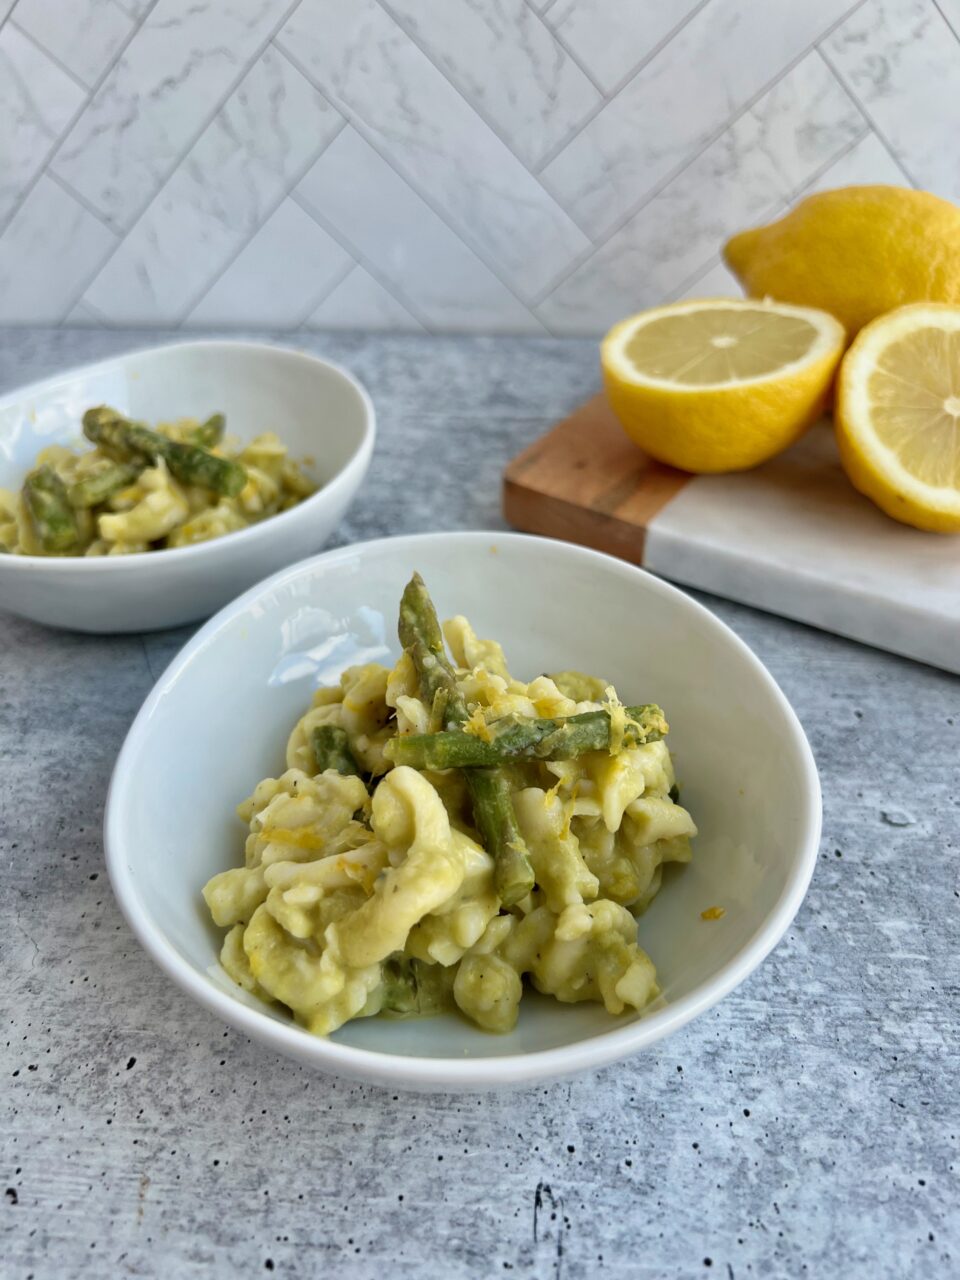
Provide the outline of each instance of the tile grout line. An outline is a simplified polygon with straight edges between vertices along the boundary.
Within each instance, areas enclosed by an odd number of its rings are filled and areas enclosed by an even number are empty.
[[[70,309],[71,310],[78,306],[82,306],[93,314],[93,316],[101,327],[112,328],[110,320],[92,304],[79,298]],[[66,312],[59,323],[62,324],[69,312]]]
[[[92,274],[86,276],[79,290],[71,294],[67,303],[60,312],[56,323],[61,325],[66,315],[82,300],[84,294],[92,281],[107,265],[123,241],[115,229],[111,228],[116,238],[98,262]],[[69,194],[73,194],[69,187],[61,186]],[[49,174],[50,180],[59,181]],[[108,322],[113,328],[113,321]]]
[[[204,133],[237,89],[244,78],[263,55],[275,36],[302,1],[294,0],[267,36],[252,52],[214,107],[206,116],[167,170],[148,198],[135,212],[132,217],[122,223],[118,221],[113,224],[120,234],[119,247],[175,173]],[[91,98],[99,88],[99,83]],[[50,163],[57,159],[55,155]]]
[[[960,44],[960,28],[955,27],[950,17],[948,17],[941,6],[941,0],[931,0],[931,2],[947,26]]]
[[[873,132],[868,121],[864,118],[862,130],[857,137],[838,151],[829,162],[819,166],[817,170],[804,181],[793,188],[788,197],[789,203],[794,201],[817,182],[833,165],[838,163],[855,150]]]
[[[159,0],[150,0],[143,13],[139,16],[127,6],[126,0],[115,0],[116,7],[120,9],[130,17],[137,21],[141,21],[146,18],[156,5]]]
[[[626,73],[608,93],[603,91],[603,101],[570,135],[552,148],[539,163],[536,173],[537,177],[565,150],[629,85],[697,16],[711,0],[701,0],[691,11],[641,58],[639,62]],[[556,37],[556,29],[549,23],[545,23]]]
[[[120,250],[129,235],[187,158],[194,147],[238,88],[242,81],[271,45],[274,37],[288,18],[300,4],[302,0],[295,0],[266,40],[255,50],[211,113],[207,116],[199,129],[178,156],[158,186],[126,227],[109,224],[118,233],[118,239],[111,252],[98,266],[93,274],[87,277],[82,289],[71,304],[71,308],[82,298],[108,264],[114,254]]]
[[[557,29],[547,22],[544,16],[528,5],[535,19],[538,20],[554,41],[561,48],[594,88],[600,96],[601,109],[606,103],[608,95],[594,77],[592,73],[581,61],[579,56],[571,47]],[[542,159],[538,163],[538,172],[544,163]],[[702,0],[705,4],[707,0]]]
[[[16,4],[8,17],[9,26],[15,30],[74,83],[79,88],[87,95],[91,95],[92,91],[89,85],[84,82],[65,64],[14,18]]]
[[[52,170],[48,168],[45,172],[47,178],[62,190],[111,233],[118,242],[121,238],[121,234],[113,224],[82,195],[75,190],[72,185]]]
[[[51,144],[49,150],[45,153],[41,166],[19,195],[8,215],[0,220],[0,241],[18,213],[49,168],[63,140],[71,131],[88,107],[105,81],[118,64],[132,41],[142,28],[146,20],[145,14],[142,20],[135,22],[127,37],[119,46],[113,58],[108,63],[100,77],[88,91],[85,99]]]
[[[910,186],[916,189],[919,185],[909,172],[878,125],[871,112],[867,110],[860,99],[837,69],[819,42],[815,50],[841,89],[859,112],[871,131],[873,132]]]
[[[501,273],[501,269],[495,266],[453,225],[445,211],[441,210],[396,164],[391,156],[385,152],[375,134],[346,103],[339,99],[329,98],[325,90],[314,78],[312,72],[287,49],[288,60],[307,78],[317,91],[324,95],[346,118],[348,122],[379,157],[418,197],[435,215],[464,247],[491,273],[538,324],[543,324],[532,310],[532,304],[524,299]]]
[[[634,205],[598,239],[593,238],[593,246],[589,254],[560,274],[531,304],[535,308],[540,306],[563,284],[602,249],[635,217],[699,159],[721,137],[745,115],[768,93],[809,55],[818,51],[818,42],[826,37],[867,1],[857,0],[855,4],[847,11],[813,43],[805,48],[781,68],[777,75],[767,82],[743,105],[677,166],[646,191],[639,201]]]
[[[310,331],[305,328],[308,320],[315,310],[333,294],[337,288],[347,280],[353,272],[360,268],[353,256],[348,254],[351,260],[344,270],[335,275],[331,283],[323,289],[320,296],[316,298],[302,317],[295,325],[292,331]],[[312,219],[312,215],[298,202],[298,207]]]
[[[536,178],[536,168],[540,161],[528,161],[519,154],[515,147],[500,131],[498,126],[488,117],[484,108],[476,105],[456,83],[423,45],[418,37],[413,34],[405,20],[398,18],[390,6],[390,0],[373,0],[377,5],[395,24],[407,39],[427,60],[465,104],[481,121],[532,177]],[[547,192],[548,196],[569,219],[569,216],[552,194]],[[552,39],[556,39],[555,34],[546,27]]]
[[[324,216],[302,193],[295,189],[290,194],[290,198],[306,213],[350,256],[354,259],[354,264],[363,268],[379,284],[429,333],[436,332],[420,311],[418,305],[410,302],[403,291],[387,279],[381,271],[341,233]]]
[[[331,108],[339,117],[339,122],[331,135],[313,151],[307,161],[299,167],[294,176],[285,186],[280,196],[270,203],[255,229],[247,236],[235,251],[231,253],[226,261],[189,301],[171,323],[177,328],[182,327],[196,308],[211,291],[246,249],[310,170],[347,126],[347,121],[331,104]]]
[[[762,216],[767,221],[777,209],[784,206],[788,207],[832,167],[853,151],[871,132],[869,125],[864,120],[862,129],[852,141],[845,144],[802,182],[793,187],[782,197],[770,202]],[[717,265],[723,263],[722,250],[714,254],[669,291],[669,299],[675,301],[688,289]],[[760,225],[759,221],[754,225]]]

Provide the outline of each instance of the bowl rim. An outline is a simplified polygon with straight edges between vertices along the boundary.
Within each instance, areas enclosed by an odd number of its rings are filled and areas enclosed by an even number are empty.
[[[371,396],[359,379],[346,368],[321,356],[277,343],[244,339],[213,338],[171,342],[142,347],[97,361],[79,365],[13,390],[0,397],[0,409],[59,383],[81,375],[87,375],[128,360],[188,349],[222,348],[261,352],[321,365],[341,378],[357,393],[364,411],[359,438],[349,458],[321,487],[294,507],[256,523],[215,538],[181,547],[163,549],[163,565],[184,565],[213,551],[222,552],[227,539],[230,547],[248,548],[254,540],[271,536],[271,530],[288,528],[293,520],[302,519],[349,484],[353,475],[366,467],[372,454],[376,436],[376,412]],[[155,561],[156,552],[146,551],[117,556],[50,556],[22,554],[0,556],[0,570],[52,572],[66,568],[79,573],[108,572],[119,574],[138,571],[147,556]]]
[[[820,782],[813,753],[796,713],[766,667],[734,630],[682,590],[625,561],[572,543],[498,530],[423,533],[380,538],[335,548],[298,562],[265,579],[218,611],[177,653],[147,697],[129,729],[114,766],[106,800],[104,826],[106,864],[114,895],[135,936],[161,969],[200,1004],[231,1025],[274,1049],[331,1073],[394,1087],[453,1092],[521,1085],[598,1068],[631,1055],[665,1037],[720,1001],[756,969],[786,932],[806,893],[818,857],[822,819]],[[804,811],[797,842],[799,851],[780,896],[751,939],[708,980],[673,1003],[627,1023],[568,1045],[492,1057],[419,1057],[359,1048],[311,1034],[295,1024],[280,1022],[217,987],[178,952],[141,903],[121,848],[121,801],[133,760],[146,736],[154,712],[189,661],[216,641],[218,635],[263,596],[321,564],[328,568],[357,555],[374,555],[381,549],[416,551],[421,544],[441,538],[465,548],[511,543],[542,544],[550,553],[604,566],[635,586],[639,582],[656,596],[675,598],[741,653],[781,709],[792,746],[799,761]]]

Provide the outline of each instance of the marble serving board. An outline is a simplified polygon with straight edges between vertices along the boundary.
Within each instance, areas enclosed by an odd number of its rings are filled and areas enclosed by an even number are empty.
[[[509,463],[504,476],[504,510],[509,522],[524,530],[577,542],[621,557],[677,581],[960,673],[960,538],[924,533],[893,522],[853,489],[840,467],[829,422],[819,423],[791,450],[754,471],[717,476],[692,476],[652,461],[627,439],[601,394],[587,403]]]

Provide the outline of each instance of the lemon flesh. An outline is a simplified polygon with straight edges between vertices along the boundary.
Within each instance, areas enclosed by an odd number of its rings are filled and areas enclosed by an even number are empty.
[[[838,442],[844,467],[855,486],[896,519],[922,529],[940,532],[960,532],[960,306],[917,304],[895,310],[864,328],[844,360],[840,375],[836,413]]]
[[[805,198],[779,221],[732,236],[724,248],[724,258],[748,294],[824,309],[839,318],[851,336],[877,316],[907,303],[925,300],[960,304],[960,208],[929,193],[891,186],[865,186],[834,189]]]
[[[627,434],[651,456],[682,469],[697,472],[720,472],[754,467],[792,444],[821,411],[846,339],[841,325],[827,314],[812,309],[755,301],[717,299],[691,301],[655,309],[629,318],[613,328],[602,343],[601,358],[608,398]]]

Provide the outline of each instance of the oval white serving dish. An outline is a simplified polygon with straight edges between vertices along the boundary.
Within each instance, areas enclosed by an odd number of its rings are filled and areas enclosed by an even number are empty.
[[[103,402],[148,423],[185,416],[202,417],[217,410],[226,413],[228,433],[246,441],[266,430],[276,430],[295,460],[313,458],[304,468],[321,486],[318,492],[291,510],[224,537],[183,548],[114,557],[52,557],[0,555],[0,607],[49,625],[90,632],[140,631],[178,625],[208,615],[264,576],[319,549],[335,528],[361,484],[369,464],[375,437],[374,408],[364,388],[345,370],[306,353],[264,344],[238,341],[185,342],[139,351],[67,372],[0,398],[0,487],[18,490],[40,449],[52,443],[82,445],[81,417],[85,409]]]
[[[192,997],[238,1028],[313,1067],[389,1086],[454,1091],[522,1084],[609,1064],[650,1045],[715,1004],[752,972],[785,932],[803,898],[818,854],[821,794],[813,756],[793,710],[760,661],[731,630],[681,591],[628,564],[566,543],[499,533],[441,533],[382,540],[335,550],[287,569],[232,603],[197,633],[170,665],[135,720],[116,763],[104,821],[107,862],[115,894],[136,936],[163,969]],[[409,1022],[368,1019],[349,1024],[329,1039],[317,1039],[230,982],[217,963],[221,932],[210,923],[200,889],[213,873],[241,863],[245,830],[233,810],[261,778],[283,772],[285,739],[316,688],[356,662],[392,661],[397,654],[396,615],[401,591],[413,568],[423,573],[442,618],[463,611],[481,635],[500,639],[514,673],[526,680],[543,671],[577,668],[610,678],[627,702],[657,701],[666,709],[683,799],[701,828],[691,865],[672,873],[640,924],[640,940],[657,964],[663,1004],[642,1016],[609,1017],[600,1005],[565,1005],[525,994],[519,1026],[507,1037],[488,1036],[455,1015]],[[700,912],[716,904],[726,908],[721,920],[703,921]]]

